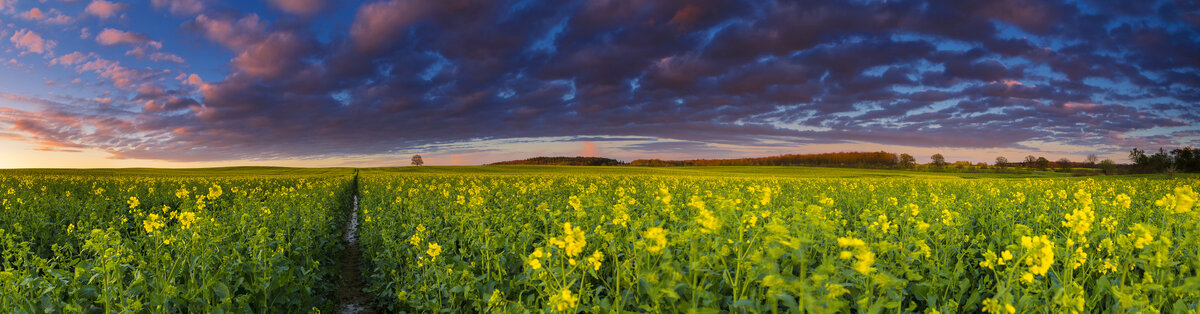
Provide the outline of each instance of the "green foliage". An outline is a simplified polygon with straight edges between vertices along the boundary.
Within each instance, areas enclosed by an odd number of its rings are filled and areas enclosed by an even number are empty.
[[[0,244],[0,308],[17,312],[301,312],[316,308],[331,308],[336,253],[341,248],[338,235],[344,216],[342,210],[351,194],[351,175],[331,176],[226,176],[188,177],[126,174],[154,172],[161,174],[188,172],[173,170],[121,170],[105,175],[0,175]],[[279,168],[275,169],[241,169],[215,172],[313,172],[309,170]],[[100,172],[91,169],[75,173]]]
[[[1194,187],[1200,180],[1116,179],[961,180],[921,179],[793,179],[765,176],[754,178],[544,174],[506,175],[448,174],[435,175],[364,172],[361,189],[363,210],[360,233],[370,292],[386,310],[410,312],[774,312],[1096,312],[1195,311],[1198,303],[1200,235]]]

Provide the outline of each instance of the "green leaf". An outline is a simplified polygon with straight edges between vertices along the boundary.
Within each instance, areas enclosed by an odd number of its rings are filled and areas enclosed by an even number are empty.
[[[218,299],[225,300],[229,298],[231,293],[228,286],[221,282],[217,282],[212,286],[214,294]]]

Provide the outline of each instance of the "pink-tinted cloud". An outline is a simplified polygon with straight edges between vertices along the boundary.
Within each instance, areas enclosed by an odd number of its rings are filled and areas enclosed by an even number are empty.
[[[206,0],[151,0],[151,3],[155,8],[160,9],[166,8],[170,13],[183,16],[192,15],[202,12],[206,9],[208,1]]]
[[[325,0],[270,0],[270,3],[281,10],[289,13],[301,16],[311,16],[321,11],[326,4]]]
[[[403,29],[424,17],[428,10],[425,1],[409,0],[391,0],[366,4],[360,7],[354,22],[350,30],[350,35],[357,50],[361,52],[373,52],[386,47],[397,40]]]
[[[159,52],[154,52],[149,55],[149,59],[153,61],[166,62],[170,62],[180,64],[186,63],[186,61],[181,57],[177,55],[169,53]]]
[[[156,41],[152,41],[149,37],[143,34],[128,32],[110,28],[106,28],[101,33],[96,36],[96,41],[103,45],[131,44],[134,45],[146,45],[158,49],[162,47],[161,43]]]
[[[50,61],[50,65],[72,65],[79,64],[85,61],[95,54],[90,53],[74,52],[73,53],[61,56]]]
[[[291,33],[284,32],[271,34],[265,40],[250,47],[238,55],[232,62],[233,66],[241,72],[257,77],[270,78],[277,78],[286,71],[297,68],[300,58],[298,54],[303,54],[311,48],[311,44]]]
[[[586,140],[583,144],[583,148],[579,156],[588,157],[601,157],[601,153],[600,150],[595,143]]]
[[[33,8],[25,12],[21,13],[21,17],[26,19],[33,20],[39,20],[45,18],[45,14],[38,8]]]
[[[193,25],[208,39],[227,48],[238,51],[244,50],[262,40],[266,35],[266,23],[262,22],[257,14],[251,14],[236,20],[222,17],[212,17],[205,15],[200,15],[195,18]]]
[[[126,56],[133,56],[140,59],[147,58],[153,61],[178,63],[182,65],[186,61],[181,57],[174,54],[155,51],[145,46],[140,47],[136,47],[130,50],[125,53]]]
[[[45,39],[40,35],[35,32],[25,29],[21,29],[13,34],[10,38],[10,41],[14,43],[15,46],[25,51],[26,52],[21,54],[30,53],[43,54],[52,53],[53,48],[58,44],[54,41]]]
[[[205,83],[201,77],[196,74],[190,74],[186,79],[185,83],[192,86],[199,87],[204,85]]]
[[[103,0],[93,0],[85,9],[85,13],[96,16],[102,19],[106,19],[117,15],[119,12],[127,9],[128,5],[120,3],[111,2]]]
[[[56,9],[51,9],[48,11],[44,11],[39,8],[32,8],[29,10],[21,13],[19,16],[24,19],[29,20],[33,20],[45,23],[56,24],[68,24],[74,20],[69,16],[63,15],[62,12]]]
[[[77,71],[84,72],[93,72],[111,81],[115,87],[126,87],[131,85],[148,81],[163,74],[170,73],[166,70],[138,69],[133,69],[122,66],[119,61],[114,61],[101,58],[96,58],[77,67]]]

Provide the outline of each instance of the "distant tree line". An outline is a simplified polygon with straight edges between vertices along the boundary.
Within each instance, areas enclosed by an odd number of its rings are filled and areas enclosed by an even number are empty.
[[[612,166],[627,165],[624,163],[615,159],[596,157],[535,157],[530,159],[507,161],[493,163],[490,165],[553,165],[576,166]]]
[[[879,151],[881,152],[848,152],[809,154],[789,154],[767,157],[728,159],[663,160],[657,159],[641,159],[630,162],[630,166],[655,166],[659,167],[674,166],[809,166],[832,167],[873,168],[883,169],[896,167],[900,161],[898,154]]]
[[[1094,154],[1088,155],[1084,161],[1072,161],[1065,157],[1054,161],[1044,157],[1029,155],[1018,161],[1011,161],[1005,156],[997,157],[991,166],[984,162],[974,163],[967,161],[950,162],[941,154],[933,154],[928,164],[918,164],[912,155],[883,152],[848,152],[805,154],[789,154],[766,157],[726,159],[703,159],[681,160],[641,159],[626,163],[614,159],[597,157],[541,157],[493,163],[492,165],[561,165],[584,166],[618,166],[623,165],[657,167],[692,166],[800,166],[890,169],[903,169],[920,171],[963,172],[1030,173],[1034,171],[1050,171],[1068,173],[1078,176],[1087,175],[1109,175],[1135,173],[1155,173],[1200,172],[1200,149],[1185,147],[1168,151],[1160,148],[1156,153],[1150,154],[1135,147],[1128,155],[1133,164],[1118,164],[1110,159],[1101,160]],[[419,156],[414,156],[413,164],[418,165],[422,163]]]
[[[1172,174],[1176,172],[1200,172],[1200,149],[1189,147],[1183,147],[1167,151],[1161,148],[1155,153],[1149,154],[1145,151],[1135,148],[1129,152],[1129,156],[1134,171],[1144,173],[1163,173]]]

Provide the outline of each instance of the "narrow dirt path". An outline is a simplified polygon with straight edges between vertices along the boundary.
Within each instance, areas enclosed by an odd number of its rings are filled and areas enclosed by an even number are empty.
[[[362,279],[360,270],[361,260],[361,252],[358,246],[357,237],[358,214],[359,210],[357,190],[357,175],[356,173],[355,190],[351,212],[346,227],[346,232],[343,239],[346,246],[341,258],[340,281],[338,293],[339,304],[336,312],[345,314],[366,313],[378,313],[370,306],[368,297],[362,290],[365,285]]]

